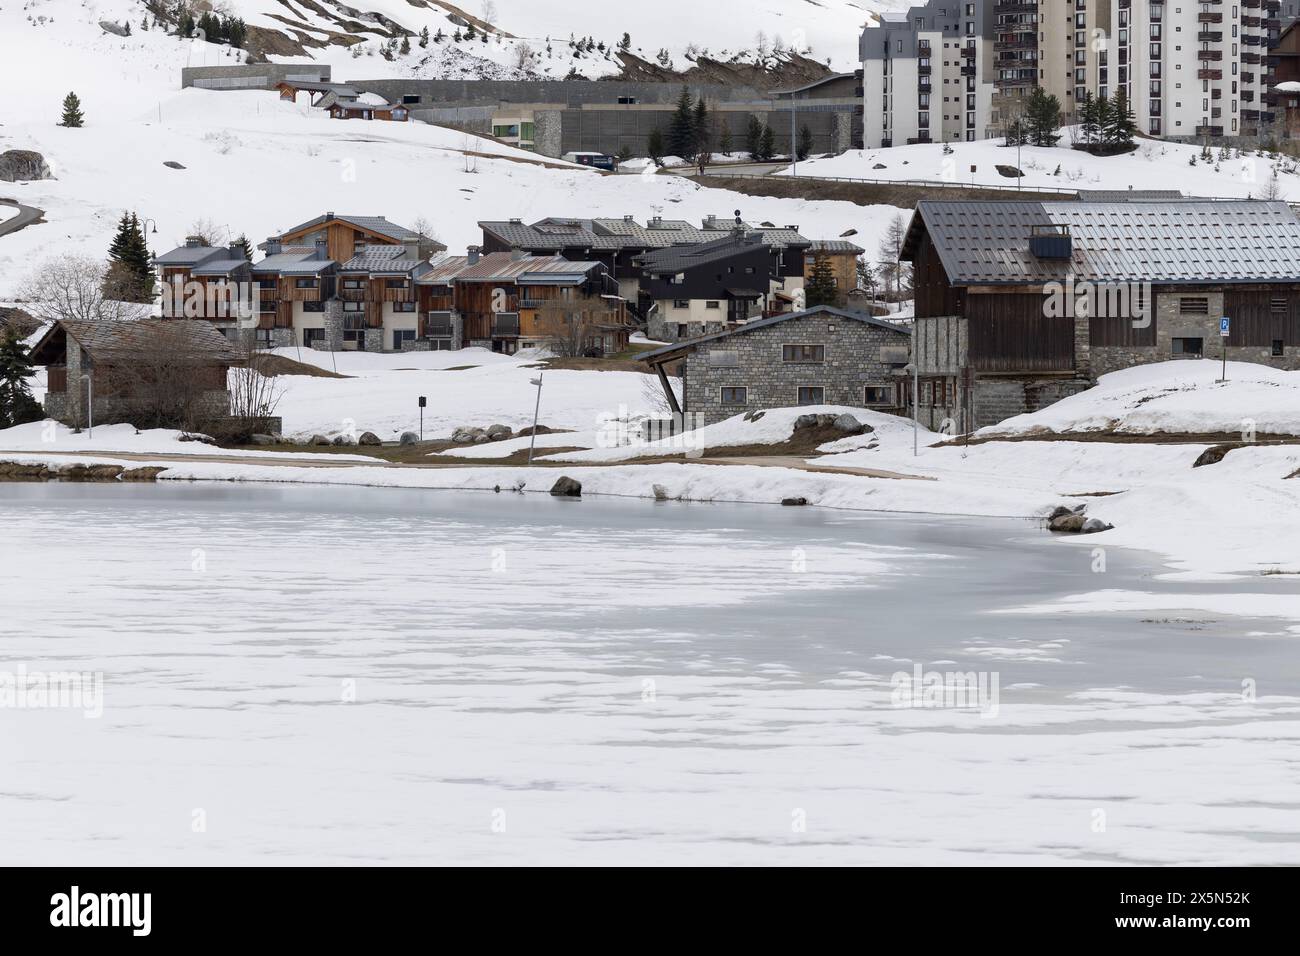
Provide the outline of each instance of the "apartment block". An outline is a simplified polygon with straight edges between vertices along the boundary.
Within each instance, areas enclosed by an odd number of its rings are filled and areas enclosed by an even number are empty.
[[[993,0],[974,3],[933,0],[899,14],[887,14],[863,32],[864,140],[868,147],[984,138],[998,135],[1022,113],[1025,99],[1036,85],[1059,99],[1064,123],[1074,123],[1086,95],[1113,97],[1123,90],[1141,133],[1156,137],[1199,141],[1264,136],[1278,117],[1269,50],[1280,36],[1282,4],[1277,0]]]

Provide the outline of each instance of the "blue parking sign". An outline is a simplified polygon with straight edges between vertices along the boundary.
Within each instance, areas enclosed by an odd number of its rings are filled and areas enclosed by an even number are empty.
[[[1230,320],[1227,316],[1220,319],[1219,333],[1221,337],[1229,337]]]

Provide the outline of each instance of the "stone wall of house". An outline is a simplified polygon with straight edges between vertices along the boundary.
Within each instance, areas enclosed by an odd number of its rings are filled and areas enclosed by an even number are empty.
[[[341,351],[343,347],[343,326],[344,318],[342,301],[336,298],[325,302],[324,320],[325,338],[325,350],[332,351]]]
[[[730,336],[705,343],[692,350],[683,365],[685,412],[702,414],[707,424],[749,411],[797,405],[799,386],[821,386],[824,390],[824,403],[863,407],[865,385],[897,386],[900,363],[883,360],[881,348],[893,349],[892,359],[907,348],[907,334],[823,312],[750,329],[742,327]],[[784,362],[783,345],[825,345],[825,361],[820,363]],[[722,386],[746,386],[746,404],[722,404]],[[718,363],[724,357],[713,353],[735,353],[735,365],[729,368]]]
[[[994,377],[980,376],[975,379],[973,401],[974,427],[978,428],[996,424],[1013,416],[1037,411],[1065,398],[1091,387],[1091,380],[1072,378]]]
[[[1181,294],[1161,293],[1155,296],[1156,345],[1152,346],[1091,346],[1089,369],[1093,377],[1138,365],[1175,360],[1197,360],[1195,355],[1173,354],[1173,338],[1201,338],[1204,360],[1220,361],[1223,356],[1224,341],[1219,335],[1219,322],[1224,313],[1224,295],[1216,292],[1186,293],[1208,299],[1207,314],[1181,314],[1180,309]],[[1227,358],[1231,361],[1253,362],[1284,370],[1300,370],[1300,346],[1286,345],[1281,356],[1273,356],[1271,346],[1227,346]]]
[[[364,331],[364,347],[366,351],[371,352],[385,351],[384,329],[380,328],[366,328]]]

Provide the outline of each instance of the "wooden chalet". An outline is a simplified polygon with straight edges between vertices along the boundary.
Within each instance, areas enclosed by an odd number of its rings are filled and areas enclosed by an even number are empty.
[[[1144,363],[1222,357],[1288,369],[1300,369],[1300,222],[1286,202],[1148,199],[1099,194],[1080,201],[1024,202],[920,201],[910,225],[900,258],[912,264],[915,293],[914,351],[922,379],[921,415],[933,427],[950,418],[963,428],[991,424],[1015,414],[1032,411],[1090,386],[1099,374]],[[1230,334],[1220,338],[1220,319],[1229,319]]]

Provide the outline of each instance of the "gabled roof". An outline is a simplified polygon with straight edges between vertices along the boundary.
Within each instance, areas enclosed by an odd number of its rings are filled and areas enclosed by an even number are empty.
[[[833,254],[851,254],[855,256],[864,255],[866,250],[847,240],[813,240],[809,252],[814,254],[818,253]]]
[[[592,230],[578,220],[564,220],[549,219],[532,226],[520,221],[482,221],[477,224],[486,233],[493,235],[512,248],[549,251],[565,248],[590,248],[596,244],[598,238]]]
[[[756,237],[748,235],[727,235],[719,239],[688,246],[676,246],[646,253],[636,258],[644,270],[653,273],[679,273],[704,265],[729,259],[765,248],[765,244]]]
[[[385,248],[371,249],[353,257],[340,265],[340,272],[351,273],[382,274],[395,275],[412,273],[425,263],[420,259],[407,256],[404,247],[394,246]]]
[[[317,258],[314,250],[310,252],[295,252],[281,253],[269,256],[252,266],[252,272],[261,274],[316,275],[335,266],[333,260]]]
[[[821,314],[838,319],[858,322],[874,326],[909,339],[911,334],[909,329],[881,319],[828,306],[820,306],[798,312],[785,313],[744,323],[735,328],[682,341],[651,351],[640,353],[636,359],[656,364],[676,358],[679,353],[683,354],[702,344],[740,335],[798,318],[804,318]]]
[[[380,216],[359,216],[328,213],[312,220],[302,223],[279,234],[280,238],[311,230],[332,221],[341,221],[360,229],[392,239],[397,242],[420,239],[419,235],[404,227],[395,224]]]
[[[248,259],[231,257],[227,254],[226,258],[213,258],[205,261],[193,268],[191,274],[195,276],[226,276],[250,265]]]
[[[1217,201],[1188,199],[1183,201],[1125,202],[920,201],[912,219],[900,258],[913,262],[922,233],[928,233],[950,282],[956,285],[990,285],[1061,281],[1068,273],[1077,280],[1169,283],[1300,282],[1300,221],[1285,202],[1238,200]],[[1073,242],[1070,260],[1038,258],[1029,251],[1029,238],[1036,226],[1068,227]]]
[[[192,267],[218,256],[228,256],[230,251],[226,247],[192,246],[185,245],[175,248],[153,259],[153,264],[157,266]]]
[[[557,256],[531,256],[515,257],[512,253],[502,252],[482,256],[475,265],[467,265],[451,278],[456,282],[488,282],[495,281],[540,284],[578,283],[584,280],[589,272],[602,266],[598,261],[570,261]]]
[[[32,350],[33,360],[40,364],[48,364],[55,360],[59,336],[65,335],[76,341],[90,356],[93,361],[109,364],[124,364],[145,355],[163,350],[176,355],[177,360],[216,364],[234,364],[243,358],[226,337],[209,321],[190,319],[155,319],[128,321],[85,321],[63,320],[53,323]]]

